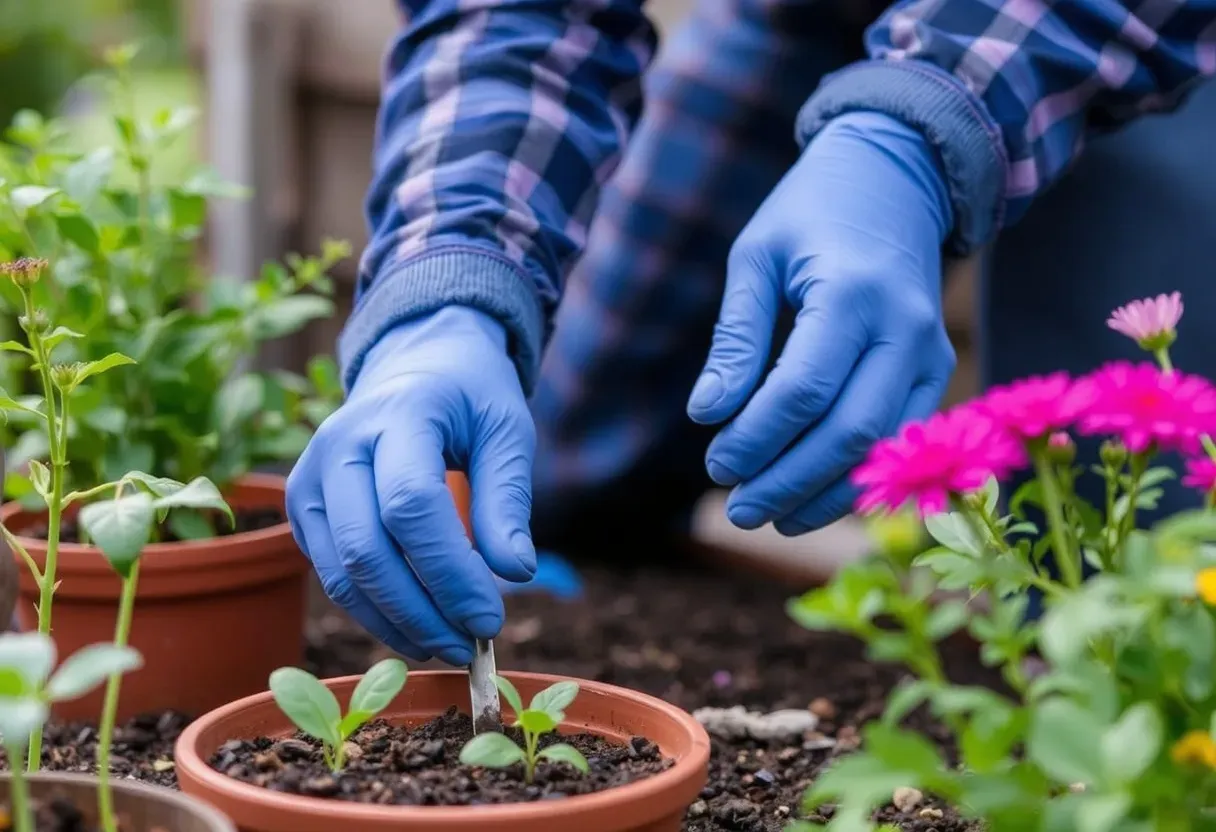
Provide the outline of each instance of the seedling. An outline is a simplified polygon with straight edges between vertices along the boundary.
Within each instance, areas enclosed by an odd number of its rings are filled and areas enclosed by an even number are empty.
[[[408,670],[403,661],[386,658],[370,668],[359,682],[351,698],[349,711],[343,716],[338,702],[331,690],[309,672],[293,667],[280,668],[272,673],[269,680],[270,689],[278,706],[300,731],[320,741],[326,765],[335,773],[343,768],[345,761],[345,743],[358,729],[386,708],[406,685]]]
[[[520,728],[524,735],[524,744],[522,748],[504,734],[493,732],[484,733],[474,737],[461,750],[460,763],[491,768],[504,768],[523,762],[526,782],[532,783],[539,759],[565,763],[585,774],[589,772],[589,766],[582,753],[569,744],[559,743],[537,749],[541,737],[554,731],[565,718],[564,709],[572,703],[579,691],[578,685],[570,681],[559,682],[536,694],[525,710],[520,695],[511,682],[502,676],[494,676],[494,682],[517,716],[512,726]]]
[[[23,764],[27,753],[28,740],[46,722],[51,704],[77,698],[89,692],[107,679],[139,668],[143,664],[140,655],[133,648],[107,643],[94,644],[83,648],[64,661],[52,675],[57,649],[49,636],[36,632],[23,634],[0,634],[0,733],[8,754],[11,774],[11,812],[16,832],[33,832],[34,828]]]

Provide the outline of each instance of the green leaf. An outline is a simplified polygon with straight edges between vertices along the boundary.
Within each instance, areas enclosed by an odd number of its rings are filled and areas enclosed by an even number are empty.
[[[120,353],[114,352],[101,359],[85,363],[77,379],[77,385],[90,377],[103,373],[111,369],[121,366],[135,364],[134,360]]]
[[[334,310],[334,304],[329,299],[316,295],[306,294],[285,297],[254,310],[247,320],[247,324],[251,337],[261,341],[281,337],[298,331],[309,321],[330,317]]]
[[[17,698],[8,698],[0,699],[0,734],[4,739],[5,743],[24,748],[31,733],[45,723],[49,715],[49,708],[41,699],[31,696]]]
[[[930,699],[936,685],[924,680],[912,679],[901,682],[888,697],[886,708],[883,714],[883,721],[890,725],[897,725],[910,713]]]
[[[549,714],[556,719],[558,714],[563,714],[566,709],[574,700],[579,692],[579,685],[572,681],[561,681],[539,692],[533,697],[528,710],[541,711]]]
[[[400,660],[391,658],[382,660],[370,668],[357,685],[350,700],[350,709],[375,715],[384,710],[403,689],[407,681],[408,670],[406,664]]]
[[[255,414],[262,409],[265,398],[265,383],[263,378],[254,374],[245,374],[232,379],[221,388],[216,399],[216,419],[221,433],[229,433],[243,425]]]
[[[53,349],[66,339],[79,339],[85,337],[83,334],[64,326],[58,326],[50,333],[43,338],[44,343],[48,349]]]
[[[1102,746],[1103,728],[1093,713],[1066,699],[1052,698],[1040,704],[1033,714],[1027,744],[1028,757],[1051,777],[1064,784],[1077,783],[1097,784],[1101,779],[1105,769]]]
[[[583,754],[571,745],[564,743],[558,743],[541,750],[538,756],[554,762],[567,764],[584,774],[589,774],[590,770],[586,759]]]
[[[983,553],[985,546],[966,517],[958,511],[928,516],[924,521],[927,532],[940,544],[956,552],[977,556]]]
[[[183,541],[212,539],[216,536],[216,531],[213,525],[207,517],[195,511],[185,510],[179,510],[171,513],[168,518],[168,527],[176,538]]]
[[[1160,751],[1163,740],[1164,728],[1160,715],[1152,703],[1140,702],[1127,709],[1119,720],[1104,732],[1101,739],[1101,748],[1106,765],[1106,774],[1111,781],[1122,784],[1133,782],[1152,764]]]
[[[177,189],[169,189],[170,215],[173,229],[177,231],[196,229],[203,225],[206,218],[207,206],[205,197]]]
[[[11,397],[0,387],[0,410],[22,412],[34,415],[40,418],[45,418],[44,414],[40,411],[30,407]]]
[[[50,484],[51,474],[49,469],[45,464],[38,460],[30,460],[28,464],[29,468],[29,479],[36,492],[49,500],[49,497],[51,488]]]
[[[504,699],[506,699],[509,704],[516,715],[521,714],[524,710],[521,697],[513,684],[507,678],[497,675],[493,677],[496,686]]]
[[[59,189],[33,185],[26,185],[13,188],[9,195],[12,206],[22,217],[30,210],[43,204],[52,197],[59,193]]]
[[[280,709],[300,730],[333,747],[337,747],[342,741],[339,731],[341,720],[340,706],[334,694],[313,675],[297,668],[285,667],[274,671],[270,676],[269,685],[274,698]]]
[[[20,352],[32,357],[35,355],[31,349],[22,343],[12,340],[0,342],[0,351]]]
[[[1129,606],[1120,599],[1116,584],[1098,578],[1092,581],[1082,590],[1050,608],[1043,620],[1039,641],[1042,651],[1053,665],[1062,666],[1076,662],[1084,656],[1094,638],[1134,626],[1144,619],[1145,609]]]
[[[155,509],[152,498],[147,494],[140,492],[113,499],[106,499],[86,505],[80,510],[79,519],[81,525],[94,543],[102,550],[110,564],[121,577],[127,578],[139,555],[150,539],[150,531],[155,519]]]
[[[24,687],[22,692],[32,694],[40,690],[55,664],[56,650],[54,643],[49,636],[41,633],[5,633],[0,636],[0,667],[16,671]]]
[[[154,509],[163,510],[175,508],[209,509],[219,511],[225,514],[231,523],[235,523],[233,512],[215,485],[205,477],[197,477],[189,483],[175,491],[156,498],[153,503]]]
[[[543,734],[551,732],[557,727],[558,723],[554,716],[544,711],[528,709],[517,715],[517,723],[526,731],[533,734]]]
[[[932,610],[925,624],[925,634],[934,641],[939,641],[954,633],[967,623],[971,613],[966,603],[959,601],[944,601]]]
[[[459,759],[463,765],[491,768],[503,768],[525,761],[525,752],[505,735],[495,732],[487,732],[476,736],[461,748]]]
[[[89,254],[97,254],[100,247],[100,238],[94,225],[84,216],[80,214],[69,214],[61,213],[55,215],[55,221],[61,236]]]
[[[65,193],[78,203],[87,205],[97,198],[113,170],[116,155],[112,147],[101,147],[87,154],[66,169],[63,176],[63,186]]]
[[[120,479],[141,484],[155,497],[164,497],[174,494],[184,488],[184,484],[171,478],[154,476],[142,471],[131,471],[123,475]]]
[[[135,649],[110,643],[99,643],[84,647],[65,660],[51,678],[45,691],[52,702],[75,699],[87,693],[115,674],[123,674],[140,668],[143,664],[142,656]]]

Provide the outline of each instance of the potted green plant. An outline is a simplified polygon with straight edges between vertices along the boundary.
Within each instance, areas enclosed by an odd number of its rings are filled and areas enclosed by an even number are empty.
[[[101,362],[116,353],[134,361],[124,372],[95,377],[42,417],[15,409],[4,429],[9,452],[3,520],[39,568],[56,576],[55,637],[64,651],[75,651],[109,628],[107,607],[119,598],[120,583],[80,540],[72,514],[50,518],[33,478],[45,470],[51,492],[72,493],[136,470],[186,483],[203,475],[218,485],[234,507],[236,528],[218,525],[215,513],[178,507],[156,528],[140,587],[141,617],[131,637],[152,672],[134,677],[121,714],[167,709],[196,713],[262,687],[270,669],[299,661],[307,570],[283,518],[283,478],[252,472],[257,465],[293,459],[341,394],[332,361],[314,359],[307,375],[253,372],[247,365],[262,342],[286,335],[332,311],[327,270],[348,253],[347,246],[329,242],[318,257],[293,257],[247,282],[207,277],[200,268],[198,245],[209,199],[234,194],[202,169],[179,181],[158,170],[156,160],[193,118],[189,110],[139,113],[130,82],[131,50],[115,50],[106,79],[114,106],[115,144],[81,153],[64,150],[63,126],[26,112],[16,118],[0,154],[0,257],[33,256],[49,259],[47,278],[28,287],[0,286],[0,300],[12,310],[0,377],[14,402],[25,405],[48,388],[44,371],[30,371],[30,353],[52,346],[63,361]],[[31,575],[23,579],[19,617],[27,629],[44,624],[34,605],[46,591]],[[56,326],[38,345],[30,337],[43,308],[53,308]],[[58,709],[62,716],[85,717],[99,705],[93,696]]]

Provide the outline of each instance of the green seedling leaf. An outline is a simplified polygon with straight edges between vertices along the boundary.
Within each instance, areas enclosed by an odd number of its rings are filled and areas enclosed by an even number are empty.
[[[269,686],[276,702],[285,715],[302,731],[333,747],[339,746],[342,741],[339,731],[341,720],[340,706],[334,694],[313,675],[297,668],[286,667],[276,670],[270,675]]]
[[[116,572],[125,579],[129,574],[140,553],[149,540],[151,528],[155,519],[155,510],[153,499],[147,494],[141,492],[127,495],[116,499],[107,499],[85,505],[79,512],[79,522],[90,538],[102,551]]]
[[[35,355],[33,351],[25,345],[13,340],[0,342],[0,351],[16,352],[20,352],[29,356],[34,357]]]
[[[363,712],[372,717],[384,710],[403,689],[407,680],[408,670],[404,662],[392,658],[382,660],[368,670],[356,687],[351,697],[350,708],[351,712]]]
[[[124,674],[142,667],[143,659],[136,649],[111,643],[99,643],[84,647],[65,660],[51,678],[46,688],[46,696],[53,702],[75,699],[89,692],[115,674]]]
[[[524,711],[521,698],[517,690],[509,680],[499,675],[494,675],[494,680],[495,684],[503,698],[505,698],[517,716]]]
[[[1128,708],[1117,722],[1102,734],[1101,748],[1109,778],[1116,783],[1130,783],[1146,771],[1156,758],[1163,742],[1164,728],[1161,717],[1156,708],[1148,702],[1140,702]]]
[[[526,731],[533,734],[544,734],[552,731],[557,727],[558,723],[554,716],[544,711],[528,709],[519,714],[517,718],[519,725]]]
[[[559,743],[540,750],[539,756],[554,762],[566,763],[585,775],[589,773],[589,765],[584,755],[571,745],[564,743]]]
[[[84,338],[83,334],[64,326],[58,326],[50,333],[43,338],[44,343],[48,349],[53,349],[59,344],[66,340]]]
[[[84,215],[61,213],[55,215],[55,221],[61,236],[89,254],[97,254],[100,247],[100,238],[94,225]]]
[[[525,762],[525,752],[505,735],[495,732],[488,732],[476,736],[463,747],[459,756],[460,762],[465,765],[492,768],[504,768],[517,763]]]
[[[174,479],[154,476],[141,471],[131,471],[123,476],[121,479],[141,484],[146,487],[151,494],[156,497],[164,497],[175,493],[183,488],[184,484]]]
[[[44,724],[49,715],[49,708],[45,702],[34,696],[0,699],[0,734],[6,741],[24,747],[31,733]]]
[[[31,414],[41,418],[45,418],[44,414],[40,411],[28,406],[13,398],[0,388],[0,410],[6,410],[17,411]]]
[[[1043,702],[1033,715],[1027,746],[1028,758],[1050,776],[1063,783],[1097,783],[1103,775],[1104,765],[1101,739],[1103,735],[1101,726],[1095,715],[1070,700],[1055,698]]]
[[[49,468],[39,460],[30,460],[28,464],[29,468],[29,479],[36,492],[47,498],[51,491],[50,482],[51,476]]]
[[[43,204],[52,197],[59,193],[59,189],[32,185],[26,185],[13,188],[9,195],[12,206],[22,215]]]
[[[120,353],[114,352],[98,360],[85,363],[79,373],[76,381],[77,385],[90,377],[100,374],[117,367],[136,363],[133,359]]]
[[[40,690],[54,666],[56,659],[56,648],[51,638],[45,634],[35,633],[7,633],[0,636],[0,667],[15,672],[22,685],[21,694],[32,695]]]
[[[214,484],[205,477],[198,477],[177,490],[159,497],[153,503],[156,510],[166,510],[174,508],[211,509],[225,513],[231,524],[235,522],[232,510]]]
[[[529,705],[529,710],[545,712],[557,719],[574,700],[578,694],[579,690],[578,684],[572,681],[561,681],[536,694]]]

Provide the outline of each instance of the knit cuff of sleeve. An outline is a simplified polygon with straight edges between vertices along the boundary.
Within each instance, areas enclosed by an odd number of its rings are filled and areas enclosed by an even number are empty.
[[[400,261],[390,261],[383,266],[372,285],[359,300],[338,340],[338,353],[344,387],[350,391],[369,351],[383,334],[404,321],[454,305],[468,306],[484,312],[500,322],[508,333],[508,349],[517,369],[525,395],[530,395],[537,375],[545,329],[543,311],[533,283],[524,270],[496,252],[471,246],[446,246],[423,252]]]
[[[965,255],[987,242],[1002,227],[1007,156],[1001,132],[982,101],[952,75],[927,62],[915,60],[874,60],[861,62],[828,76],[799,112],[796,128],[798,141],[803,147],[832,119],[851,111],[875,111],[885,113],[920,131],[940,155],[954,211],[955,225],[946,245],[953,254]]]

